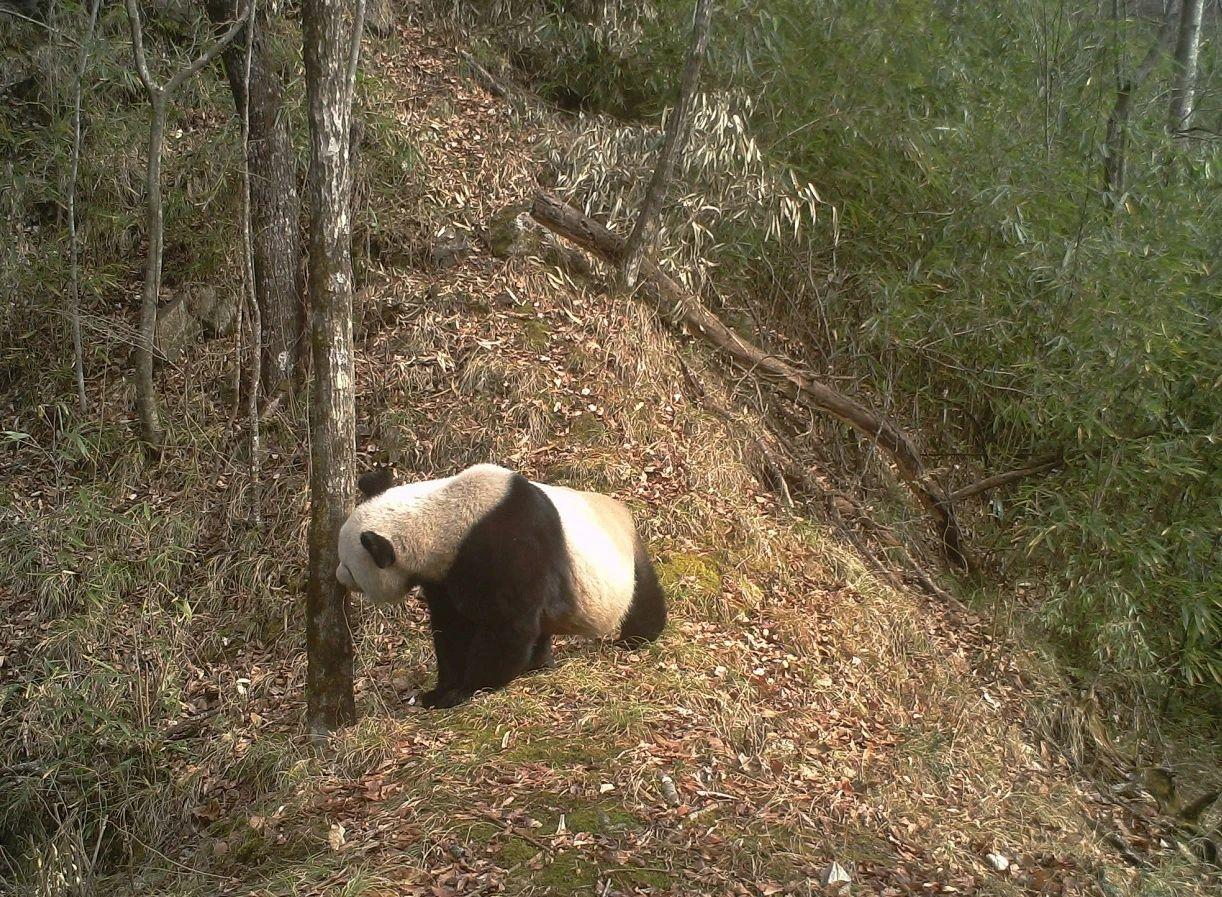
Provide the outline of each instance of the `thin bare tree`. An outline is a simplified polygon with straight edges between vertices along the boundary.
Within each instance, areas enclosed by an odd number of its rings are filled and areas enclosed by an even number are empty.
[[[170,100],[177,89],[209,63],[236,38],[245,22],[249,7],[214,44],[163,84],[153,79],[144,50],[141,18],[136,0],[126,0],[135,67],[145,90],[150,109],[146,186],[147,192],[147,234],[148,246],[137,343],[135,347],[136,377],[136,399],[141,438],[150,454],[159,455],[163,440],[153,376],[154,338],[162,271],[163,247],[163,218],[161,184],[161,167],[166,119]]]
[[[76,192],[82,143],[81,111],[83,79],[88,62],[100,6],[102,0],[92,0],[85,36],[80,44],[73,88],[73,140],[66,200],[67,204],[70,260],[70,276],[69,319],[73,351],[73,361],[78,403],[81,414],[88,413],[88,402],[85,386],[83,350],[80,311],[79,245],[76,224]]]
[[[625,244],[622,269],[626,284],[631,288],[636,282],[644,255],[651,251],[658,218],[675,162],[682,150],[687,134],[687,122],[708,44],[713,0],[697,0],[689,46],[681,76],[677,101],[667,117],[663,147],[632,230]]]
[[[318,739],[356,719],[353,686],[353,645],[347,595],[335,576],[338,563],[337,537],[353,499],[355,435],[355,392],[352,337],[351,180],[349,169],[352,109],[363,24],[364,0],[355,0],[353,13],[345,28],[345,0],[303,0],[303,42],[312,152],[309,170],[310,233],[309,246],[309,292],[313,378],[310,407],[311,460],[310,489],[309,577],[306,600],[307,678],[307,724],[310,735]]]
[[[238,117],[246,123],[250,137],[244,144],[247,165],[250,169],[255,288],[262,333],[261,363],[263,392],[274,395],[291,384],[301,356],[304,313],[301,259],[300,209],[292,135],[284,98],[284,78],[272,63],[257,17],[252,17],[252,27],[245,43],[251,51],[245,54],[235,41],[221,56]],[[219,33],[237,15],[237,0],[205,0],[206,13]]]
[[[1175,74],[1170,95],[1169,129],[1172,134],[1181,134],[1190,130],[1195,100],[1195,88],[1198,69],[1200,37],[1203,16],[1204,0],[1184,0],[1180,15],[1180,21],[1174,54]]]
[[[1126,76],[1118,57],[1116,65],[1116,101],[1108,117],[1103,150],[1105,202],[1114,210],[1121,203],[1127,184],[1129,126],[1135,95],[1149,77],[1163,55],[1170,47],[1175,31],[1175,4],[1169,1],[1156,38],[1135,70]],[[1119,4],[1113,0],[1113,17],[1118,21],[1121,14]]]
[[[259,397],[261,389],[263,333],[261,313],[257,296],[252,216],[250,102],[242,104],[241,127],[243,147],[242,179],[243,183],[242,212],[245,297],[251,334],[250,345],[249,380],[247,397],[248,407],[249,460],[251,479],[251,505],[256,523],[261,521],[261,482],[260,477],[261,459]],[[257,0],[250,0],[250,11],[246,27],[245,54],[243,77],[244,95],[249,98],[254,44],[257,28]]]

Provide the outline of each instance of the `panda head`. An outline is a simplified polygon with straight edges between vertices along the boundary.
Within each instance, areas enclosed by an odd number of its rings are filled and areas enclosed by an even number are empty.
[[[402,552],[396,550],[392,537],[394,530],[392,515],[388,514],[392,505],[377,500],[392,485],[393,473],[388,467],[365,473],[358,481],[358,487],[367,499],[351,513],[341,529],[338,542],[339,563],[336,574],[338,582],[350,591],[362,593],[368,600],[376,604],[396,603],[405,600],[412,588],[419,584],[400,561]]]

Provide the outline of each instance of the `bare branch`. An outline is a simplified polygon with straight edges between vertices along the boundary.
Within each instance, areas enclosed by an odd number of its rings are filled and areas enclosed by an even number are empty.
[[[788,397],[812,410],[834,416],[877,444],[889,457],[899,478],[905,483],[933,521],[945,556],[953,563],[967,569],[970,565],[952,504],[932,480],[911,438],[888,418],[789,364],[786,360],[747,341],[649,259],[642,258],[643,279],[652,288],[645,298],[668,320],[678,319],[688,331],[728,354],[735,362],[776,382]],[[537,222],[615,266],[623,262],[623,239],[554,196],[542,191],[536,192],[530,213]]]
[[[142,36],[142,22],[136,0],[126,0],[126,9],[130,28],[135,66],[138,74],[150,97],[161,89],[151,77],[144,50]]]
[[[711,14],[712,0],[697,0],[690,43],[681,77],[678,98],[666,122],[664,143],[654,172],[632,230],[624,246],[622,268],[627,286],[634,286],[640,269],[642,257],[650,251],[657,218],[676,159],[686,138],[686,124],[708,43]]]
[[[353,101],[355,92],[355,83],[358,70],[363,33],[365,10],[365,0],[356,0],[353,19],[347,66],[344,78],[344,90],[345,104],[350,107]]]
[[[13,18],[24,21],[41,28],[55,35],[59,38],[77,47],[81,47],[81,43],[69,35],[54,27],[48,24],[9,8],[0,6],[0,12]]]
[[[1059,451],[1038,459],[1023,467],[988,477],[955,491],[949,497],[952,502],[958,503],[987,491],[1043,472],[1061,465],[1065,459]]]
[[[261,390],[262,371],[261,367],[263,343],[261,314],[256,290],[251,195],[250,81],[257,21],[255,14],[257,0],[250,0],[247,16],[250,25],[246,28],[245,56],[243,78],[243,96],[248,100],[242,104],[241,124],[243,147],[242,177],[243,181],[242,210],[244,269],[246,284],[245,297],[249,307],[249,318],[251,329],[250,372],[248,390],[249,459],[251,482],[251,502],[255,523],[261,522],[261,438],[258,401]]]
[[[192,77],[208,64],[234,40],[250,17],[254,6],[253,2],[247,4],[245,8],[228,30],[216,40],[214,44],[198,57],[188,66],[174,75],[165,87],[166,93],[172,93],[187,80]],[[128,0],[130,5],[135,0]]]

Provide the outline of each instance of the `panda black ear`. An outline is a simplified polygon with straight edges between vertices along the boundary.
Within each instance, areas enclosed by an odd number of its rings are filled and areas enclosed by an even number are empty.
[[[368,498],[372,498],[382,493],[393,485],[393,469],[389,467],[381,467],[365,473],[358,480],[357,484],[360,491]]]
[[[395,560],[395,552],[392,543],[384,537],[372,531],[365,531],[361,533],[360,539],[362,544],[372,557],[375,563],[380,569],[384,569],[394,564]]]

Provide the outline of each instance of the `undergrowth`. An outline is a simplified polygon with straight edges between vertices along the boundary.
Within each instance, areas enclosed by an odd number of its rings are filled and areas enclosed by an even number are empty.
[[[1212,396],[1220,369],[1216,258],[1222,239],[1216,181],[1217,141],[1168,141],[1162,131],[1164,94],[1153,88],[1139,95],[1130,150],[1134,175],[1117,213],[1103,203],[1099,151],[1117,73],[1132,70],[1154,36],[1151,20],[1038,4],[960,5],[921,1],[890,5],[772,0],[719,5],[690,146],[664,215],[662,244],[668,261],[733,322],[817,370],[852,379],[853,387],[918,432],[948,491],[1053,452],[1064,457],[1063,467],[989,496],[969,519],[993,584],[978,590],[981,601],[1021,607],[1034,635],[1049,641],[1077,674],[1153,725],[1164,711],[1217,714],[1222,674],[1222,598],[1214,574],[1222,477],[1217,461],[1218,414]],[[577,90],[583,115],[556,135],[549,154],[563,192],[625,232],[647,184],[658,144],[657,112],[674,101],[676,36],[685,33],[693,4],[680,0],[578,6],[510,1],[464,8],[494,48],[545,96]],[[1202,50],[1200,121],[1216,118],[1217,54],[1211,43]],[[869,451],[833,460],[873,470]],[[648,96],[625,105],[629,89]],[[1169,77],[1165,61],[1153,81]]]
[[[1068,893],[1210,887],[1188,860],[1162,853],[1150,875],[1134,875],[1102,848],[1085,819],[1097,809],[1067,763],[1041,743],[1032,721],[1064,698],[1058,673],[1005,634],[881,582],[807,504],[791,507],[768,486],[754,438],[767,424],[716,366],[630,299],[529,256],[496,261],[480,249],[445,271],[419,264],[430,239],[443,224],[473,235],[503,207],[522,201],[540,173],[532,131],[464,79],[447,45],[415,27],[367,49],[358,210],[358,429],[361,466],[390,462],[414,480],[492,458],[553,482],[599,489],[625,499],[641,522],[672,603],[672,625],[658,644],[635,654],[572,639],[560,644],[560,665],[455,710],[424,715],[410,701],[431,676],[431,647],[419,607],[360,612],[356,624],[359,722],[319,755],[302,738],[304,663],[301,627],[307,509],[304,396],[289,397],[266,415],[262,480],[251,483],[231,393],[233,344],[206,342],[157,373],[169,435],[162,463],[149,467],[134,442],[125,369],[138,281],[141,99],[127,66],[122,10],[105,9],[87,104],[90,116],[79,203],[86,216],[85,298],[91,414],[74,412],[60,307],[65,282],[63,216],[56,179],[63,156],[64,67],[35,52],[25,93],[4,95],[0,143],[14,214],[5,219],[0,269],[13,298],[3,306],[0,565],[0,883],[20,894],[426,894],[472,892],[809,894],[829,861],[849,866],[860,889],[942,887],[1017,895],[1052,879]],[[674,207],[701,215],[700,194],[735,199],[681,240],[672,220],[667,241],[700,251],[729,246],[721,271],[695,277],[743,327],[753,322],[792,352],[807,336],[781,327],[716,284],[747,283],[778,304],[802,261],[867,315],[866,296],[805,237],[832,231],[833,251],[849,253],[848,213],[816,176],[788,179],[763,159],[761,107],[730,93],[706,98],[696,119],[707,152],[684,176],[708,175]],[[237,144],[224,84],[204,77],[181,94],[167,150],[167,286],[236,282],[232,248]],[[646,57],[609,32],[537,61],[558,75],[613,48],[621,63],[614,76],[576,82],[577,108],[603,108],[596,91],[615,88],[618,115],[652,114],[664,106],[668,67],[685,13],[678,3],[627,15]],[[621,147],[603,122],[578,118],[573,163],[546,173],[577,191],[590,175],[588,148],[605,141],[612,170],[631,173],[656,133],[633,131]],[[685,385],[691,373],[744,412],[734,426],[702,406]],[[159,53],[182,54],[203,25],[153,21]],[[832,362],[849,326],[829,313],[823,350]],[[291,65],[289,112],[300,125],[300,85]],[[1004,876],[984,863],[991,850],[1015,860]],[[67,27],[80,9],[62,4],[54,24]],[[892,358],[903,341],[879,324]],[[751,190],[773,193],[772,205],[753,204]]]

